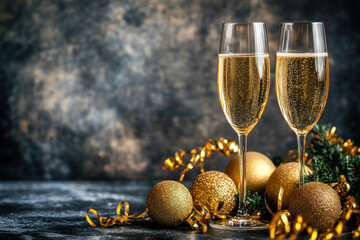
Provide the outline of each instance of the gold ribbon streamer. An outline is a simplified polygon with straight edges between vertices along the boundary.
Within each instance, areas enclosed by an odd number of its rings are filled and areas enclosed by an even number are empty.
[[[210,212],[206,206],[199,207],[201,206],[197,205],[194,205],[193,211],[187,219],[186,221],[190,226],[195,228],[199,227],[199,223],[203,228],[203,233],[205,234],[207,231],[207,224],[211,219],[211,217]]]
[[[283,239],[291,232],[290,225],[288,218],[289,215],[290,217],[290,213],[286,210],[284,210],[276,213],[272,219],[269,225],[269,235],[271,239],[276,239],[278,240]],[[277,237],[275,236],[279,234],[281,234]]]
[[[283,187],[280,187],[278,196],[277,207],[277,211],[281,211],[282,207],[283,199],[284,190]],[[270,207],[267,202],[266,192],[264,198],[265,205],[270,214],[274,216],[275,214]]]
[[[276,213],[271,221],[269,225],[269,234],[271,239],[281,240],[287,237],[290,240],[294,240],[300,233],[306,229],[308,234],[310,235],[310,240],[314,240],[317,239],[318,233],[317,229],[307,225],[303,220],[302,216],[297,216],[295,220],[292,224],[289,220],[290,214],[288,210],[284,210]],[[357,211],[359,210],[348,209],[343,215],[338,223],[326,232],[319,236],[319,240],[323,240],[324,239],[328,240],[334,237],[341,237],[344,227],[346,223],[350,218],[353,212]],[[360,236],[360,224],[353,232],[353,238],[356,238]]]
[[[198,164],[201,172],[204,172],[204,161],[205,157],[209,157],[213,152],[218,152],[224,154],[227,158],[238,151],[238,145],[234,141],[225,139],[221,138],[216,141],[211,139],[205,143],[204,147],[195,148],[188,152],[181,150],[175,153],[175,157],[170,157],[165,159],[164,163],[163,170],[177,171],[181,165],[186,167],[183,170],[180,177],[179,182],[182,182],[187,172],[192,169]],[[191,157],[188,162],[185,166],[184,156],[187,154],[191,154]]]
[[[278,210],[279,212],[282,208],[283,197],[284,191],[283,187],[280,187],[278,197],[277,208],[278,206]]]
[[[147,209],[142,213],[137,213],[129,215],[129,203],[125,201],[121,201],[118,206],[116,211],[117,215],[117,217],[101,217],[96,210],[92,209],[88,209],[86,213],[86,219],[90,226],[94,227],[98,227],[90,218],[88,214],[90,212],[96,215],[99,221],[100,226],[105,227],[110,227],[117,224],[122,223],[130,224],[137,221],[141,220],[145,220],[145,216],[148,210]],[[122,216],[121,212],[123,205],[124,207],[124,213]]]
[[[224,215],[218,214],[218,212],[221,208],[219,207],[220,201],[217,204],[213,215],[211,215],[209,210],[205,205],[201,205],[196,202],[195,201],[193,211],[190,215],[186,220],[186,221],[190,226],[194,228],[198,228],[200,223],[203,228],[204,235],[207,231],[207,224],[213,219],[218,218],[222,219],[231,218],[233,217],[229,215]]]

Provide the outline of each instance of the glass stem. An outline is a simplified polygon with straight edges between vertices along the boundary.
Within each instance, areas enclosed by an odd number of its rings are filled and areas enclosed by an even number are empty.
[[[247,216],[246,203],[246,161],[247,141],[247,134],[240,134],[238,135],[239,139],[239,187],[238,185],[239,191],[239,205],[238,210],[237,217],[242,217]]]
[[[304,168],[305,164],[304,160],[305,152],[305,146],[306,134],[300,135],[301,134],[297,134],[298,151],[299,161],[299,187],[304,184]]]

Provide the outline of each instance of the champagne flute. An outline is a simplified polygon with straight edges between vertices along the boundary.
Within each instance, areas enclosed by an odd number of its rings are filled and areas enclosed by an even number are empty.
[[[266,27],[264,23],[257,22],[253,23],[224,23],[220,43],[218,63],[218,85],[219,97],[222,108],[227,120],[237,133],[239,138],[239,173],[240,179],[238,188],[239,190],[239,206],[237,214],[233,219],[220,221],[212,223],[211,226],[217,228],[223,228],[239,230],[255,230],[267,228],[265,224],[251,218],[246,209],[246,163],[247,135],[252,130],[259,120],[264,110],[268,98],[270,83],[270,67]]]
[[[276,65],[276,87],[277,99],[283,116],[290,127],[297,135],[299,163],[299,186],[304,185],[304,160],[306,135],[318,121],[322,113],[326,103],[329,87],[329,66],[324,24],[320,22],[287,22],[281,24],[279,43],[278,47]]]

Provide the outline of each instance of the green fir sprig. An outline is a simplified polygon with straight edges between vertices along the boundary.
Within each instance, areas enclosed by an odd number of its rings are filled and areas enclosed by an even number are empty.
[[[345,141],[334,134],[329,134],[332,129],[331,125],[315,125],[311,132],[312,138],[308,147],[312,160],[312,166],[313,174],[306,177],[306,182],[314,181],[328,183],[339,182],[340,175],[344,175],[352,190],[351,195],[355,197],[356,201],[360,203],[360,156],[358,155],[352,156],[343,146]],[[335,137],[337,141],[332,141]]]
[[[269,213],[266,207],[264,199],[264,195],[257,193],[259,192],[254,192],[252,193],[247,187],[246,202],[247,206],[246,207],[249,214],[254,215],[258,213],[261,213],[262,215],[267,214]],[[234,195],[237,200],[239,199],[239,193],[238,193]]]

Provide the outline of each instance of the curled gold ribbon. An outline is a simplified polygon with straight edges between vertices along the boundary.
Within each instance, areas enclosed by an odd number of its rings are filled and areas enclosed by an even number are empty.
[[[193,211],[187,219],[186,221],[190,226],[195,228],[199,227],[199,223],[203,228],[203,233],[205,234],[207,231],[207,224],[211,219],[211,217],[210,212],[206,206],[204,206],[194,205]]]
[[[269,234],[271,239],[281,240],[287,237],[288,237],[289,240],[295,240],[300,233],[306,229],[308,233],[310,236],[309,240],[313,240],[317,239],[318,233],[317,229],[307,225],[303,220],[302,216],[297,216],[295,220],[292,224],[289,220],[290,214],[287,210],[285,210],[277,212],[271,221],[269,227]]]
[[[203,228],[204,235],[207,231],[207,224],[213,219],[218,218],[222,219],[231,218],[233,217],[229,215],[226,215],[218,214],[218,211],[222,208],[219,208],[220,202],[221,201],[218,201],[213,214],[212,216],[210,212],[206,205],[201,205],[197,202],[194,203],[194,206],[193,211],[187,219],[186,221],[190,226],[194,228],[198,228],[200,223]]]
[[[310,235],[310,240],[316,240],[318,236],[318,230],[306,224],[301,216],[297,216],[292,224],[289,220],[290,214],[287,210],[283,210],[276,213],[272,219],[269,225],[269,234],[271,239],[280,240],[288,237],[289,240],[294,240],[300,233],[306,229],[308,234]],[[340,238],[342,234],[344,227],[346,223],[350,218],[353,212],[358,211],[350,208],[342,215],[339,222],[330,229],[319,236],[319,240],[328,240],[334,237]],[[356,229],[352,231],[353,238],[358,238],[360,235],[360,225],[358,225]]]
[[[290,213],[286,210],[284,210],[276,213],[272,219],[269,225],[269,235],[271,239],[276,239],[278,240],[283,239],[291,232],[290,225],[288,218],[289,215],[290,217]],[[277,237],[275,236],[279,234],[281,234]]]
[[[117,215],[117,217],[101,217],[96,210],[92,209],[88,209],[86,213],[86,219],[90,226],[94,227],[98,227],[90,218],[88,214],[90,212],[96,215],[99,221],[100,226],[105,227],[110,227],[117,224],[122,223],[130,224],[136,221],[141,220],[145,220],[145,216],[148,210],[147,209],[142,213],[137,213],[129,215],[129,203],[125,201],[121,201],[118,206],[116,211]],[[121,210],[124,205],[124,214],[121,214]]]
[[[284,191],[283,187],[280,187],[278,197],[278,202],[277,204],[278,210],[279,212],[282,208],[283,198]]]
[[[280,187],[278,195],[277,208],[278,213],[280,210],[281,212],[282,207],[284,191],[284,188],[282,187]],[[265,205],[270,214],[274,216],[275,214],[270,207],[267,202],[267,198],[266,196],[267,196],[265,193],[265,198],[264,199]]]
[[[174,157],[170,157],[165,159],[164,163],[163,170],[178,171],[180,166],[185,166],[182,172],[180,177],[179,182],[182,182],[187,172],[194,168],[198,164],[201,172],[204,172],[204,159],[209,156],[214,152],[218,152],[225,155],[226,157],[230,157],[230,156],[238,151],[238,145],[234,141],[221,138],[216,141],[211,139],[205,143],[204,147],[195,148],[188,152],[181,150],[178,152],[176,152]],[[191,153],[191,157],[186,165],[185,164],[184,156]]]

